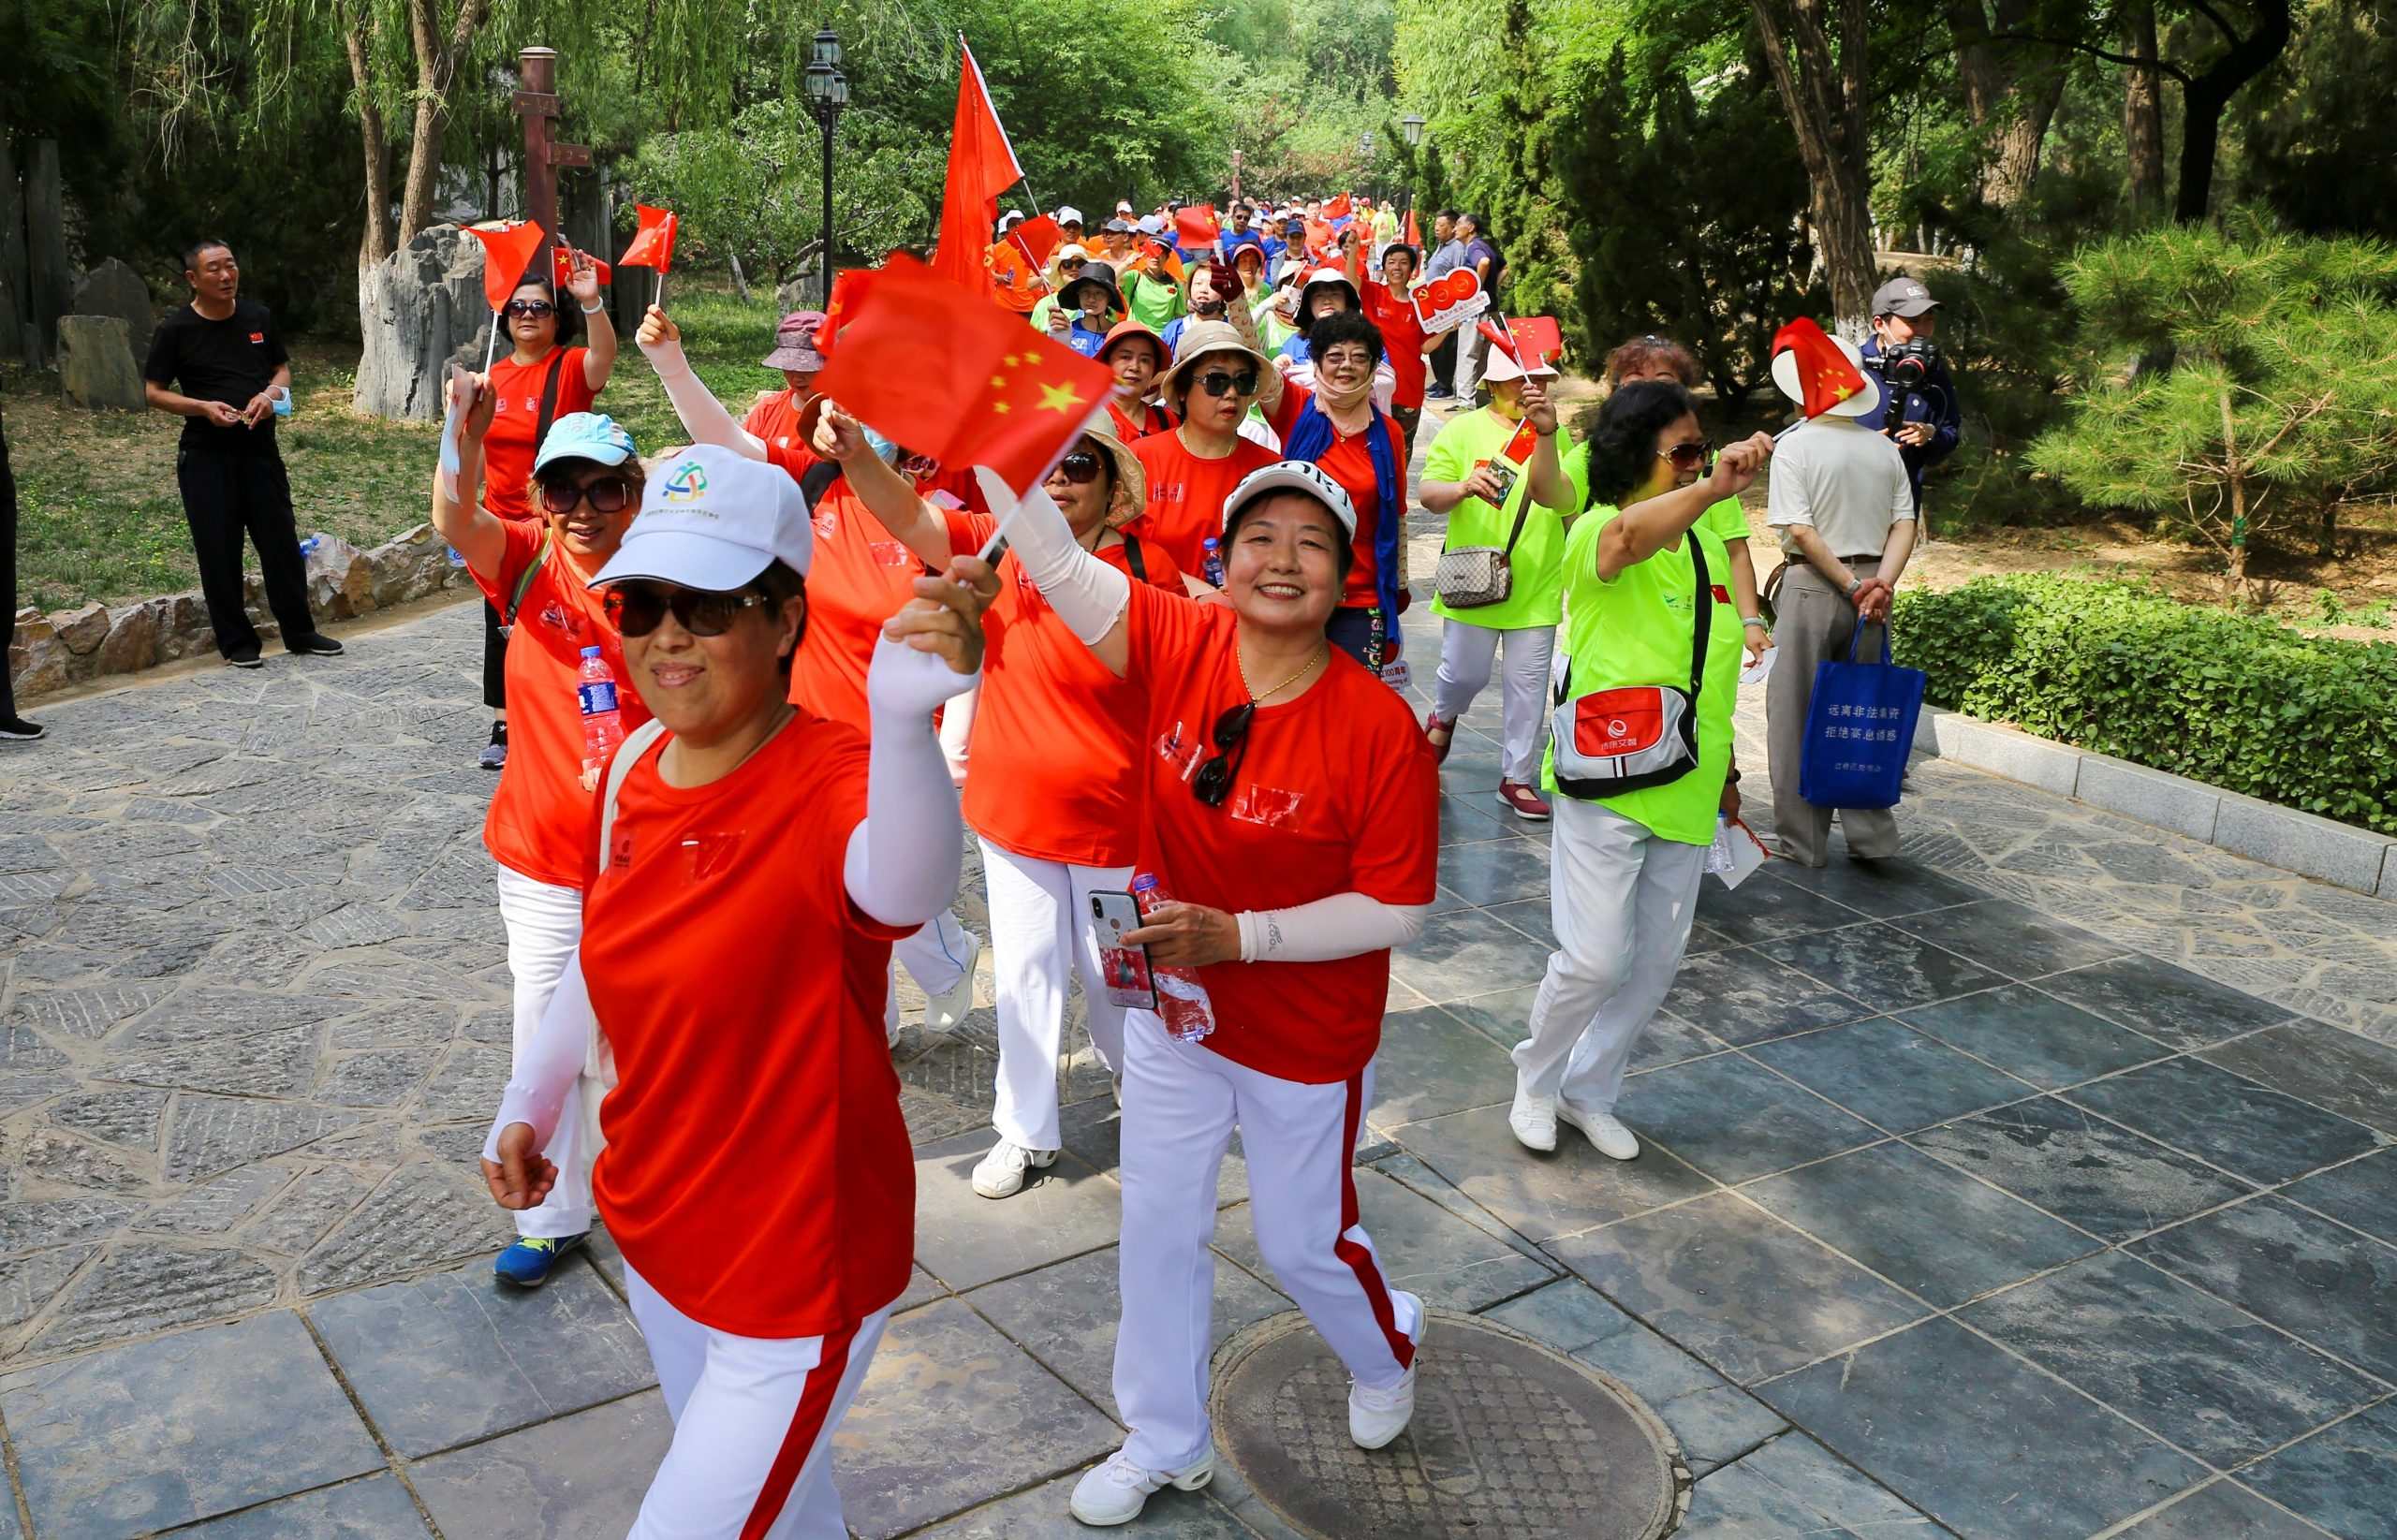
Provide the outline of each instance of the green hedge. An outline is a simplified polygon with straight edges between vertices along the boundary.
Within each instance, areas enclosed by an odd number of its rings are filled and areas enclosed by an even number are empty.
[[[1926,670],[1928,702],[2241,793],[2387,833],[2397,833],[2397,645],[2305,638],[2267,620],[2190,606],[2131,585],[2040,576],[1981,578],[1955,590],[1901,594],[1892,627],[1897,661]]]

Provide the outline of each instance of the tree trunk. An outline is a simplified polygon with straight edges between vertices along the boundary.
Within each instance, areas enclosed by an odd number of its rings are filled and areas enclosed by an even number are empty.
[[[1994,28],[1983,0],[1948,0],[1946,8],[1970,122],[1991,140],[1981,195],[1995,209],[2011,209],[2027,195],[2035,178],[2045,134],[2061,99],[2069,63],[2045,45],[2003,41],[1992,35],[2019,33],[2033,21],[2036,0],[1997,0]]]
[[[449,114],[449,92],[453,86],[462,62],[488,15],[489,0],[463,0],[446,37],[438,29],[435,0],[408,0],[410,40],[418,72],[409,160],[404,185],[397,242],[404,245],[429,224],[441,164],[443,139]]]
[[[2246,572],[2248,537],[2244,468],[2239,457],[2231,396],[2227,388],[2218,394],[2225,454],[2225,470],[2229,491],[2231,515],[2227,578],[2227,601],[2234,607],[2243,606],[2248,591]]]
[[[392,250],[390,225],[390,154],[383,117],[374,89],[371,64],[374,26],[370,6],[358,2],[346,9],[344,39],[357,98],[364,169],[365,218],[360,251],[360,268],[385,259]]]
[[[2254,31],[2243,37],[2224,29],[2230,46],[2202,72],[2188,79],[2184,90],[2184,131],[2175,216],[2182,223],[2198,223],[2207,215],[2219,145],[2220,120],[2232,95],[2250,80],[2269,66],[2286,48],[2293,32],[2289,0],[2253,0],[2257,21]]]
[[[1866,0],[1751,0],[1751,9],[1778,96],[1796,134],[1810,189],[1810,209],[1817,252],[1830,282],[1836,329],[1842,335],[1860,341],[1869,330],[1870,301],[1876,276],[1872,236],[1864,110],[1867,16]],[[1827,9],[1838,31],[1836,47],[1823,26]]]
[[[2166,188],[2161,97],[2161,74],[2152,62],[2159,58],[2154,0],[2126,0],[2122,10],[2123,51],[2133,58],[2151,62],[2127,67],[2124,76],[2124,125],[2126,148],[2128,201],[2135,219],[2140,226],[2152,223],[2164,212]]]

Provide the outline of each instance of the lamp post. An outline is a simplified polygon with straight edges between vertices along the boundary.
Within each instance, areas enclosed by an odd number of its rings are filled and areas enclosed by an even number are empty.
[[[1375,137],[1369,130],[1361,133],[1358,144],[1360,165],[1360,180],[1365,183],[1370,196],[1372,164],[1375,147]]]
[[[823,154],[822,174],[823,214],[820,245],[822,275],[821,305],[830,308],[833,271],[833,152],[836,123],[848,99],[848,84],[839,66],[843,51],[836,34],[828,26],[816,33],[803,78],[805,92],[821,132]]]
[[[1408,113],[1400,120],[1402,133],[1411,152],[1420,146],[1426,121],[1420,114]],[[1406,213],[1411,216],[1414,177],[1410,175],[1406,192]],[[1410,169],[1413,165],[1413,155],[1409,154]]]

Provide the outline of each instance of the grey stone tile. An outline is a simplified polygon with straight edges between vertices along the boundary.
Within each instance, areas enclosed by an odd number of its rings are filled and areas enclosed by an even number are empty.
[[[360,1122],[359,1113],[304,1104],[186,1093],[178,1097],[169,1122],[165,1176],[175,1182],[197,1181],[246,1163],[297,1148]]]
[[[1559,946],[1552,922],[1552,904],[1545,897],[1489,905],[1485,911],[1519,931],[1545,952],[1553,952]]]
[[[1874,1141],[1883,1136],[1855,1117],[1739,1054],[1723,1054],[1661,1069],[1628,1083],[1616,1115],[1644,1139],[1662,1145],[1674,1155],[1721,1182],[1739,1182]]]
[[[36,1530],[45,1540],[110,1540],[213,1516],[379,1468],[385,1463],[297,1316],[277,1311],[231,1325],[179,1333],[0,1377],[0,1416],[6,1419]]]
[[[1507,1050],[1438,1006],[1428,1006],[1386,1015],[1375,1063],[1374,1102],[1368,1113],[1374,1126],[1384,1127],[1512,1098],[1515,1072]]]
[[[2235,1482],[2225,1478],[2198,1489],[2123,1532],[2122,1540],[2321,1540],[2322,1532],[2299,1520]]]
[[[1781,879],[1777,863],[1770,863],[1736,888],[1725,887],[1718,882],[1701,884],[1697,909],[1698,919],[1739,946],[1859,923],[1869,917],[1801,885]]]
[[[1503,811],[1488,801],[1444,793],[1440,799],[1439,818],[1440,844],[1445,845],[1482,842],[1514,837]]]
[[[270,1503],[176,1533],[184,1540],[425,1540],[429,1534],[410,1497],[396,1477],[384,1474]]]
[[[2101,1242],[1901,1143],[1867,1148],[1750,1184],[1742,1190],[1753,1200],[1902,1286],[1945,1309],[2099,1248]]]
[[[1095,1169],[1113,1178],[1119,1176],[1121,1115],[1110,1097],[1100,1097],[1066,1106],[1061,1109],[1061,1132],[1066,1150]],[[1249,1192],[1246,1164],[1237,1131],[1221,1166],[1218,1180],[1218,1207],[1246,1200]]]
[[[1471,910],[1430,916],[1416,941],[1391,954],[1391,975],[1436,1004],[1537,984],[1546,968],[1546,954],[1513,928],[1480,912]]]
[[[909,1284],[891,1308],[894,1315],[947,1297],[949,1293],[937,1280],[919,1267],[911,1267]]]
[[[917,1152],[916,1260],[951,1289],[962,1290],[1111,1244],[1119,1230],[1120,1189],[1069,1152],[1061,1154],[1054,1166],[1035,1175],[1017,1195],[1001,1201],[983,1200],[971,1190],[971,1168],[997,1137],[986,1129],[919,1148]]]
[[[1507,1325],[1610,1375],[1626,1386],[1670,1427],[1693,1473],[1700,1475],[1750,1451],[1788,1426],[1777,1413],[1621,1311],[1578,1279],[1566,1279],[1490,1310],[1487,1318]]]
[[[1547,851],[1534,843],[1515,838],[1494,838],[1478,843],[1446,844],[1438,852],[1438,884],[1478,906],[1525,900],[1546,900],[1550,887],[1550,865]]]
[[[2397,1403],[2384,1401],[2280,1452],[2242,1473],[2242,1478],[2258,1491],[2341,1536],[2385,1535],[2397,1511]]]
[[[138,1204],[119,1199],[81,1195],[16,1203],[0,1203],[0,1254],[21,1253],[108,1235],[138,1212]]]
[[[2185,1450],[2226,1470],[2384,1395],[2379,1384],[2320,1355],[2122,1252],[2094,1257],[1969,1307],[1961,1317]]]
[[[2247,1185],[2053,1097],[2018,1104],[1908,1137],[1908,1142],[2085,1230],[2117,1242],[2251,1192]]]
[[[273,1302],[277,1292],[274,1272],[257,1259],[229,1249],[130,1242],[114,1245],[55,1308],[51,1323],[32,1343],[33,1350],[44,1354],[63,1353],[136,1335],[245,1313]]]
[[[0,1328],[14,1328],[41,1310],[100,1249],[93,1244],[47,1250],[0,1263]]]
[[[2125,955],[2128,949],[2082,929],[2057,921],[2028,905],[2005,899],[1986,899],[1952,908],[1894,920],[1893,926],[2011,977],[2028,977],[2102,961]]]
[[[1626,1070],[1631,1076],[1723,1051],[1727,1045],[1669,1011],[1660,1010],[1649,1024],[1635,1046]]]
[[[1416,1294],[1431,1306],[1466,1312],[1478,1311],[1556,1276],[1556,1267],[1518,1244],[1469,1221],[1378,1170],[1354,1172],[1360,1223],[1371,1239],[1389,1286]],[[1275,1276],[1259,1252],[1253,1232],[1252,1204],[1223,1214],[1217,1235],[1217,1248],[1259,1278],[1272,1282]]]
[[[919,1533],[914,1540],[1086,1540],[1093,1532],[1070,1517],[1067,1504],[1079,1474],[1038,1486]],[[1184,1493],[1169,1488],[1151,1497],[1139,1520],[1136,1533],[1149,1540],[1252,1540],[1251,1533],[1208,1492]]]
[[[1934,1320],[1768,1384],[1757,1392],[1790,1419],[1959,1533],[1999,1540],[2090,1534],[2160,1502],[2208,1473],[2105,1409],[1948,1320]]]
[[[347,1287],[429,1265],[497,1252],[511,1236],[508,1218],[463,1167],[420,1160],[394,1170],[342,1225],[302,1259],[298,1277],[303,1291],[316,1293]]]
[[[1441,1006],[1452,1016],[1484,1034],[1504,1049],[1510,1049],[1526,1035],[1530,1013],[1537,993],[1537,981],[1531,984],[1481,995],[1448,1001]]]
[[[1761,943],[1753,948],[1881,1011],[1923,1005],[2006,983],[2004,976],[1891,925],[1869,924]]]
[[[1883,1129],[1901,1134],[2037,1093],[2036,1087],[1978,1062],[1890,1019],[1879,1018],[1753,1046],[1750,1054]]]
[[[1776,880],[1787,882],[1870,916],[1888,918],[1907,916],[1987,898],[1988,892],[1907,858],[1876,861],[1835,860],[1823,868],[1809,868],[1794,862],[1774,862],[1770,870]]]
[[[1875,1014],[1866,1005],[1749,947],[1685,955],[1663,1007],[1728,1044],[1749,1044],[1800,1031],[1848,1021]]]
[[[2130,1249],[2167,1270],[2245,1309],[2308,1342],[2387,1380],[2397,1380],[2397,1250],[2266,1196],[2185,1223],[2138,1242]]]
[[[965,1299],[1048,1369],[1111,1416],[1119,1416],[1112,1396],[1112,1368],[1121,1313],[1117,1251],[1111,1247],[978,1289]],[[1231,1262],[1216,1258],[1211,1353],[1244,1327],[1292,1307],[1287,1298]],[[1239,1223],[1230,1213],[1222,1220],[1227,1232]]]
[[[937,1303],[891,1323],[841,1431],[834,1474],[852,1530],[865,1540],[884,1540],[1083,1465],[1114,1448],[1122,1436],[1111,1421],[957,1299]]]
[[[1781,1540],[1784,1536],[1845,1535],[1895,1536],[1922,1540],[1945,1533],[1914,1508],[1800,1432],[1776,1438],[1746,1457],[1700,1479],[1692,1493],[1689,1510],[1676,1534],[1694,1540]]]
[[[418,1462],[409,1476],[446,1540],[523,1540],[527,1536],[610,1536],[628,1531],[673,1435],[662,1394],[650,1391]]]
[[[1672,1155],[1651,1145],[1633,1162],[1616,1162],[1597,1153],[1578,1137],[1560,1136],[1558,1151],[1543,1156],[1517,1143],[1507,1124],[1507,1107],[1493,1107],[1401,1126],[1392,1132],[1400,1145],[1509,1227],[1538,1243],[1713,1191],[1716,1183]]]
[[[1728,1192],[1548,1243],[1550,1250],[1602,1293],[1738,1383],[1752,1383],[1918,1319],[1928,1312],[1794,1228],[1780,1224]]]
[[[2167,1056],[2172,1049],[2022,983],[1896,1013],[1898,1020],[2044,1089],[2056,1089]]]
[[[2202,1049],[2228,1038],[2287,1019],[2288,1012],[2187,971],[2150,958],[2132,956],[2040,978],[2038,988],[2097,1015],[2181,1049]]]
[[[2397,1049],[2323,1022],[2305,1021],[2272,1030],[2203,1052],[2202,1058],[2397,1137]]]
[[[334,1297],[313,1305],[309,1315],[385,1441],[404,1456],[418,1458],[491,1434],[584,1408],[656,1384],[648,1352],[624,1303],[587,1268],[563,1268],[539,1290],[508,1289],[481,1266]]]
[[[2357,1161],[2312,1175],[2284,1189],[2281,1195],[2397,1247],[2397,1150],[2382,1150]]]
[[[2117,1120],[2166,1144],[2260,1183],[2282,1182],[2372,1149],[2380,1141],[2370,1129],[2198,1060],[2184,1057],[2144,1067],[2066,1092],[2065,1099]]]

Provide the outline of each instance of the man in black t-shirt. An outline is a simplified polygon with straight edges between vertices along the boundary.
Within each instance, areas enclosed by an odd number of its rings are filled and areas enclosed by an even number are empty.
[[[288,402],[288,359],[267,308],[238,297],[239,266],[226,242],[203,239],[184,254],[192,301],[169,313],[157,327],[144,371],[149,405],[185,418],[177,461],[178,480],[200,572],[203,597],[221,654],[235,667],[259,667],[260,640],[244,609],[243,576],[244,536],[257,547],[265,595],[289,653],[332,656],[343,645],[318,633],[311,613],[287,475],[277,447],[274,420],[279,402]]]

